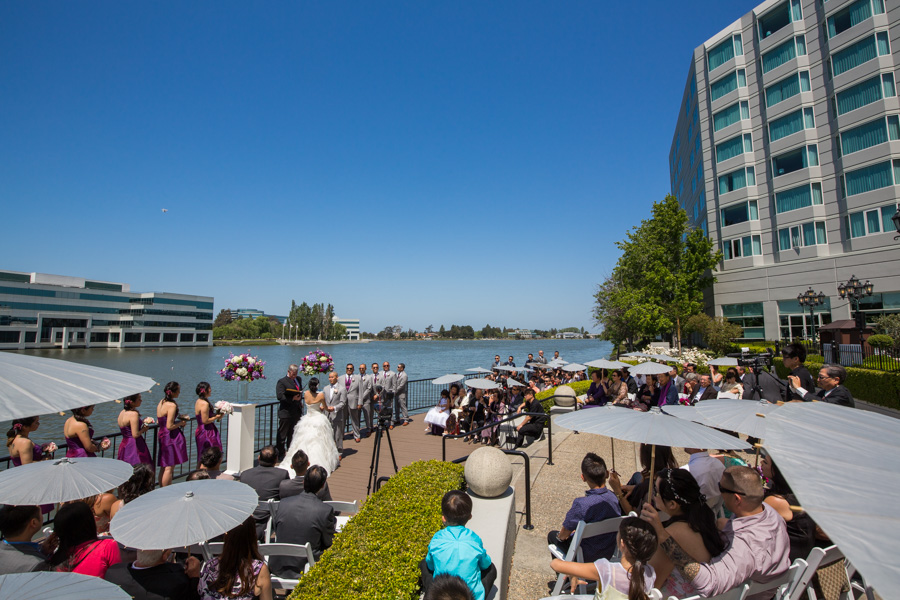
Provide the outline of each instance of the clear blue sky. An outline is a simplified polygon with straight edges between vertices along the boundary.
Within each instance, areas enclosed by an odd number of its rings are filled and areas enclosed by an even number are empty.
[[[292,300],[333,303],[339,316],[360,317],[364,331],[396,324],[412,328],[456,324],[538,327],[591,326],[592,293],[618,257],[614,244],[668,192],[668,153],[693,49],[755,6],[749,2],[698,0],[690,2],[190,2],[36,2],[21,0],[0,2],[0,196],[4,210],[0,268],[71,275],[130,283],[133,289],[214,295],[217,308],[253,307],[284,315]]]

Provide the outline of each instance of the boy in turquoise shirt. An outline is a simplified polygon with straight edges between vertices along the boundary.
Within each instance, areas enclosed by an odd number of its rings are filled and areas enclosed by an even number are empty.
[[[466,583],[473,593],[475,600],[484,600],[486,591],[493,585],[497,572],[478,535],[464,526],[472,517],[472,500],[466,493],[455,490],[445,494],[442,500],[442,517],[445,527],[432,537],[426,557],[420,566],[422,571],[423,590],[428,591],[433,575],[448,574],[458,576]]]

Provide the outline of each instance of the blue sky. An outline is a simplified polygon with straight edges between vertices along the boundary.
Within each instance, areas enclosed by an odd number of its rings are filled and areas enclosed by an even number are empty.
[[[339,316],[359,317],[364,331],[397,324],[416,329],[450,323],[535,328],[591,326],[592,293],[618,257],[614,243],[668,192],[668,153],[693,49],[755,6],[731,1],[696,0],[689,3],[525,2],[2,2],[0,6],[0,194],[5,209],[0,268],[71,275],[130,283],[133,289],[214,295],[216,309],[241,306],[284,315],[292,300],[333,303]]]

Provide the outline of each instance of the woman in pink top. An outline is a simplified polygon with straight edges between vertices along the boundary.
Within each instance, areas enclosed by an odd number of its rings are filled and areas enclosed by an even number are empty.
[[[56,571],[71,572],[103,578],[110,566],[121,562],[118,544],[111,538],[98,539],[94,516],[89,506],[80,500],[60,507],[54,521],[54,531],[59,539],[59,548],[50,561]]]

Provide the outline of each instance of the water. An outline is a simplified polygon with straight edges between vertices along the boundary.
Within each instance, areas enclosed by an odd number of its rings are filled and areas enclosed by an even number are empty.
[[[162,395],[161,386],[170,381],[179,381],[182,389],[179,405],[180,412],[193,414],[194,388],[201,381],[210,382],[213,391],[210,399],[235,401],[237,394],[237,383],[222,381],[218,373],[230,353],[249,353],[266,362],[266,379],[249,384],[250,401],[257,403],[275,401],[275,381],[286,374],[288,365],[299,362],[315,346],[216,346],[204,348],[128,349],[76,349],[48,351],[27,351],[28,354],[65,360],[149,376],[161,385],[143,395],[142,415],[155,417],[155,407]],[[542,349],[549,361],[557,349],[562,358],[571,362],[583,362],[608,357],[612,349],[610,342],[588,339],[571,340],[447,341],[375,341],[365,344],[347,344],[329,345],[319,348],[333,356],[337,373],[343,374],[346,363],[351,362],[358,368],[359,363],[366,363],[371,373],[371,363],[389,361],[394,372],[398,362],[404,362],[410,380],[434,378],[449,373],[466,373],[466,369],[480,366],[488,369],[498,353],[504,363],[511,354],[517,365],[523,365],[529,352],[535,354]],[[90,419],[97,435],[117,432],[116,417],[123,407],[119,403],[105,403],[97,406]],[[30,436],[35,442],[63,441],[62,428],[67,415],[41,415],[41,427]],[[9,422],[0,424],[0,432],[9,429]]]

